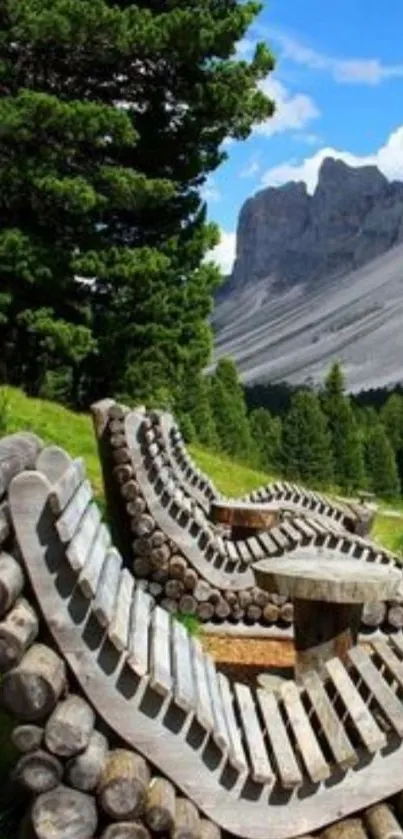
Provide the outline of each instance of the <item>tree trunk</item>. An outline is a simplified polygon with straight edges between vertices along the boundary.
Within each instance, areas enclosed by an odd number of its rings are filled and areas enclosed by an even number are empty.
[[[14,728],[11,734],[11,741],[20,753],[25,754],[40,748],[43,739],[44,729],[40,726],[25,724],[27,725],[21,725]]]
[[[106,762],[108,750],[108,743],[105,736],[96,730],[93,730],[87,747],[84,751],[69,761],[67,765],[66,776],[70,784],[75,788],[88,793],[97,787]]]
[[[41,644],[35,644],[26,653],[17,667],[5,675],[0,685],[0,695],[6,709],[23,721],[32,722],[44,719],[53,709],[61,694],[66,682],[65,666],[63,660],[51,649]]]
[[[20,566],[14,558],[14,557],[7,553],[1,551],[0,556],[0,617],[2,617],[13,605],[21,593],[24,585],[24,577]]]
[[[100,802],[103,809],[108,815],[117,820],[127,820],[136,818],[143,810],[147,789],[150,779],[148,766],[142,757],[132,752],[122,749],[117,749],[109,754],[100,779],[98,791]]]
[[[167,780],[155,776],[148,787],[145,808],[145,818],[147,823],[152,830],[157,833],[170,831],[174,823],[175,815],[175,791],[173,785]]]
[[[47,748],[54,754],[65,757],[70,757],[78,754],[88,747],[93,730],[95,719],[94,711],[88,703],[79,696],[71,695],[56,706],[45,727],[45,740]]]
[[[177,798],[175,807],[174,826],[171,835],[173,839],[199,839],[200,819],[197,809],[193,803],[187,799],[181,798]]]
[[[98,819],[96,806],[93,798],[88,795],[61,785],[54,789],[38,796],[33,805],[32,812],[32,824],[38,839],[92,839],[96,831]]]
[[[21,659],[26,650],[34,642],[39,630],[39,624],[38,619],[34,611],[28,602],[24,599],[20,598],[6,617],[0,624],[0,673],[4,673],[16,665]]]
[[[63,766],[59,760],[54,756],[43,750],[37,750],[24,755],[18,761],[13,774],[14,779],[16,780],[31,792],[38,794],[46,792],[54,788],[60,783],[63,773]]]

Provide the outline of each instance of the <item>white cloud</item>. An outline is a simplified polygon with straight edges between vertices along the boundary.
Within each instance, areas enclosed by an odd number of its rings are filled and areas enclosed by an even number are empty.
[[[212,261],[218,264],[223,274],[226,275],[230,273],[232,269],[235,257],[236,249],[236,232],[229,232],[221,229],[220,233],[221,237],[220,243],[207,254],[206,258],[208,261]]]
[[[258,174],[260,170],[260,165],[258,161],[254,159],[251,159],[240,172],[239,175],[241,178],[245,178],[252,177]]]
[[[221,194],[214,180],[210,178],[201,189],[200,193],[204,201],[217,202],[221,200]]]
[[[307,145],[311,146],[318,145],[323,142],[323,138],[319,134],[306,132],[303,132],[295,134],[294,139]]]
[[[256,46],[256,41],[246,37],[237,42],[236,48],[236,58],[243,60],[250,60],[253,56],[255,52]]]
[[[296,39],[275,28],[264,29],[264,33],[260,28],[261,34],[278,42],[282,48],[283,56],[296,63],[306,66],[311,69],[330,73],[336,82],[377,85],[388,79],[403,77],[403,64],[387,65],[377,58],[362,59],[358,58],[346,59],[329,56],[316,50],[306,46]]]
[[[347,151],[339,150],[329,147],[322,148],[313,155],[302,161],[293,159],[270,169],[262,177],[262,185],[278,186],[291,181],[304,181],[307,185],[308,191],[312,194],[317,184],[319,170],[324,158],[329,157],[342,160],[349,165],[354,166],[376,165],[389,180],[403,180],[403,125],[391,133],[385,144],[372,154],[360,156]]]
[[[303,93],[292,94],[279,80],[270,75],[258,85],[266,95],[273,99],[276,105],[276,110],[273,117],[254,127],[255,134],[270,136],[290,130],[297,130],[302,129],[312,121],[320,116],[320,112],[316,104],[311,97]]]

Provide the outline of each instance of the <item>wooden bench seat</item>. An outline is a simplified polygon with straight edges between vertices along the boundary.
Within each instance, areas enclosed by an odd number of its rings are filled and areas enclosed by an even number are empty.
[[[89,544],[76,538],[93,503],[80,460],[71,462],[61,450],[51,446],[38,457],[37,469],[23,472],[12,479],[9,494],[11,518],[20,547],[24,569],[55,644],[76,679],[82,693],[114,733],[158,768],[209,818],[229,834],[258,839],[287,839],[316,829],[398,791],[402,785],[400,768],[403,755],[402,696],[403,645],[398,635],[369,652],[354,647],[345,666],[336,660],[329,662],[326,680],[307,677],[301,687],[287,681],[277,695],[252,690],[244,684],[232,683],[218,672],[212,659],[168,613],[156,605],[129,572],[106,535],[106,526],[99,520]],[[2,683],[2,696],[7,698],[8,673]]]

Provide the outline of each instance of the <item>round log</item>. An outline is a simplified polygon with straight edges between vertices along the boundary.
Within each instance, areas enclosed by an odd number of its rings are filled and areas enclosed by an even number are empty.
[[[111,446],[116,449],[119,448],[124,448],[126,443],[126,439],[125,435],[122,431],[118,431],[120,432],[111,433],[109,438]]]
[[[153,581],[149,583],[148,589],[149,593],[155,598],[157,598],[161,596],[163,591],[163,587],[161,583]]]
[[[109,408],[108,415],[111,420],[118,420],[122,421],[125,417],[130,411],[128,407],[115,403]]]
[[[169,832],[172,828],[175,818],[175,791],[173,785],[166,779],[159,777],[154,777],[148,787],[145,805],[145,819],[149,827],[155,832]]]
[[[29,432],[22,432],[13,434],[3,438],[0,442],[0,497],[5,493],[13,477],[23,470],[34,468],[37,456],[42,446],[40,439],[34,434]]]
[[[219,619],[224,620],[228,618],[231,612],[231,608],[227,601],[222,597],[216,604],[214,608],[214,613]]]
[[[238,597],[239,605],[244,609],[252,603],[252,597],[251,590],[247,589],[249,590],[242,590],[238,592]]]
[[[368,810],[364,811],[364,825],[368,828],[373,839],[403,839],[403,830],[390,808],[387,804],[381,803],[369,808]]]
[[[209,593],[208,600],[210,602],[215,606],[220,603],[220,602],[223,598],[222,593],[216,588],[211,588]]]
[[[182,580],[187,569],[187,562],[182,556],[173,554],[170,559],[169,564],[169,573],[172,578],[178,579]]]
[[[187,614],[194,615],[196,614],[197,607],[197,603],[195,599],[192,595],[188,594],[184,594],[179,601],[178,607],[179,611],[183,614]]]
[[[0,617],[2,617],[12,606],[20,595],[24,585],[24,577],[20,566],[13,556],[4,552],[0,552]]]
[[[153,548],[158,548],[166,544],[170,550],[169,544],[167,539],[164,533],[160,530],[156,529],[150,536],[150,541]]]
[[[38,796],[32,807],[32,824],[38,839],[92,839],[96,830],[98,821],[96,805],[94,799],[85,793],[60,785],[54,789]]]
[[[293,603],[289,602],[285,602],[280,608],[280,620],[284,622],[289,624],[293,622],[294,614],[294,610]]]
[[[31,792],[38,794],[46,792],[54,788],[60,783],[63,773],[63,767],[61,762],[54,756],[43,750],[36,750],[22,756],[17,763],[13,775],[14,779]]]
[[[187,568],[184,574],[183,581],[186,590],[192,592],[193,592],[197,583],[198,578],[197,573],[193,568]]]
[[[143,514],[145,515],[141,515],[135,523],[135,531],[138,536],[142,537],[147,536],[152,533],[155,526],[154,519],[149,515]]]
[[[198,604],[196,613],[200,620],[204,622],[209,621],[213,618],[214,612],[214,606],[210,603],[206,601]]]
[[[100,779],[98,790],[99,797],[102,808],[108,815],[117,820],[126,820],[135,818],[143,812],[147,789],[150,779],[148,766],[141,756],[124,749],[117,749],[109,754]]]
[[[234,604],[231,608],[231,615],[230,617],[233,622],[238,622],[243,620],[245,615],[245,610],[240,607],[239,604]]]
[[[21,725],[14,728],[11,734],[11,741],[20,753],[25,754],[38,749],[42,743],[44,731],[42,727],[34,725],[27,724],[25,725]]]
[[[124,431],[124,424],[121,419],[115,418],[117,419],[110,419],[108,426],[109,433],[112,434],[119,433],[123,433]]]
[[[214,823],[207,819],[202,818],[200,821],[200,826],[199,839],[221,839],[221,831],[219,827]]]
[[[254,604],[255,604],[263,609],[269,601],[269,594],[265,591],[256,587],[251,590],[252,599]]]
[[[150,560],[153,568],[164,567],[168,568],[168,563],[170,556],[170,549],[166,543],[158,547],[151,547]]]
[[[135,558],[133,562],[133,572],[135,577],[148,577],[151,572],[151,566],[149,557],[144,556],[140,556]]]
[[[78,695],[70,695],[56,706],[45,727],[45,743],[50,752],[59,756],[70,757],[78,754],[88,747],[95,722],[95,713],[89,704]]]
[[[280,612],[280,607],[273,603],[269,602],[263,609],[262,614],[262,618],[264,623],[270,624],[275,623],[279,620]]]
[[[133,500],[140,496],[140,488],[138,482],[134,478],[130,477],[126,482],[122,484],[121,489],[121,494],[123,498],[127,501]],[[122,470],[128,467],[120,467]]]
[[[116,822],[108,825],[102,833],[101,835],[101,839],[151,839],[150,833],[144,824],[139,821],[130,821],[126,822]]]
[[[230,605],[231,606],[238,604],[238,600],[237,593],[231,590],[226,590],[223,594],[225,598]]]
[[[165,592],[168,598],[172,599],[177,600],[181,597],[184,591],[184,586],[182,581],[177,579],[171,579],[166,582],[165,587]]]
[[[4,673],[16,665],[21,659],[24,653],[33,642],[37,636],[39,629],[39,621],[34,611],[28,602],[24,598],[20,598],[15,604],[4,620],[0,624],[0,673]]]
[[[106,737],[100,732],[93,730],[87,748],[80,754],[70,760],[67,765],[66,772],[66,776],[71,786],[84,792],[89,792],[95,789],[98,785],[103,770],[105,765],[108,751],[108,743]]]
[[[0,698],[6,709],[23,721],[32,722],[44,719],[52,711],[58,700],[66,683],[65,665],[62,659],[51,649],[41,644],[34,644],[25,654],[17,667],[5,675],[0,684]]]
[[[286,595],[282,595],[275,593],[269,593],[269,601],[280,607],[284,604],[286,604],[288,600],[288,599]]]
[[[151,550],[151,544],[149,539],[145,537],[141,537],[134,540],[133,539],[132,546],[135,556],[149,557]]]
[[[169,576],[168,571],[164,569],[158,569],[151,572],[151,579],[156,582],[160,583],[162,586],[168,580]]]
[[[260,621],[262,617],[262,608],[254,603],[250,603],[246,608],[245,614],[247,619],[252,622],[256,623]]]
[[[200,603],[208,601],[211,593],[211,588],[209,584],[200,578],[197,583],[193,593],[196,600]]]
[[[362,821],[359,819],[347,818],[325,829],[321,834],[321,839],[368,839],[366,832],[363,827]]]
[[[172,839],[199,839],[200,819],[198,811],[195,805],[187,799],[178,797],[175,803],[174,827],[171,833]]]
[[[371,602],[364,604],[361,621],[365,626],[372,627],[377,627],[381,625],[386,617],[387,607],[384,602]]]
[[[112,449],[112,456],[114,461],[116,465],[123,465],[131,463],[131,457],[130,452],[127,447],[123,447],[118,449]]]
[[[389,607],[388,611],[387,616],[388,623],[392,626],[397,629],[401,629],[403,626],[403,604],[396,603]]]
[[[113,469],[113,474],[117,482],[120,485],[122,494],[125,498],[129,496],[123,495],[123,487],[130,481],[134,473],[131,464],[115,465]]]
[[[141,497],[139,496],[131,500],[126,502],[126,510],[129,516],[133,516],[133,517],[137,518],[146,512],[147,508],[146,501]]]
[[[160,600],[160,607],[171,613],[175,613],[178,609],[178,605],[177,601],[167,597],[164,598]]]

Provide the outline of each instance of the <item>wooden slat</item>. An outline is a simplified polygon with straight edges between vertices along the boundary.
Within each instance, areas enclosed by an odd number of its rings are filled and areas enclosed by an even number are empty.
[[[136,586],[132,600],[131,615],[130,624],[128,665],[141,677],[147,675],[149,668],[149,628],[153,603],[153,599],[148,593],[144,592],[140,586]]]
[[[284,533],[283,533],[278,525],[277,525],[271,529],[270,534],[272,538],[278,545],[282,550],[286,550],[290,548],[289,540]]]
[[[335,711],[325,690],[322,680],[315,671],[310,671],[302,676],[302,682],[319,722],[321,728],[336,762],[343,769],[354,765],[358,762],[358,757]]]
[[[92,498],[92,491],[90,483],[87,479],[80,486],[72,498],[62,514],[56,521],[56,528],[62,542],[67,543],[72,539],[78,527],[80,520]]]
[[[288,682],[281,686],[280,692],[286,714],[289,720],[297,744],[308,773],[314,783],[319,783],[330,776],[330,769],[323,754],[315,735],[301,700],[299,690],[294,682]]]
[[[119,587],[120,571],[122,564],[122,558],[116,548],[112,547],[108,552],[105,561],[101,574],[98,587],[92,607],[93,612],[100,624],[105,627],[109,625],[112,620],[115,608],[115,604]]]
[[[215,665],[211,655],[207,653],[204,657],[206,676],[208,684],[212,707],[214,720],[214,728],[212,732],[212,736],[217,745],[222,751],[227,752],[230,747],[229,733],[227,728],[221,694],[220,692]]]
[[[78,579],[78,583],[85,596],[89,598],[94,597],[97,590],[101,574],[107,551],[111,544],[111,538],[110,533],[105,524],[101,524],[98,530],[83,568]]]
[[[292,524],[290,520],[284,519],[281,523],[280,527],[281,527],[282,532],[286,534],[293,543],[297,544],[301,542],[301,534]]]
[[[221,671],[218,675],[218,679],[230,742],[229,760],[233,766],[241,772],[246,770],[248,766],[242,742],[241,734],[235,716],[233,704],[233,697],[228,679]]]
[[[274,555],[278,553],[278,547],[276,543],[267,532],[262,532],[257,535],[257,537],[262,545],[265,555]]]
[[[396,695],[378,671],[370,657],[362,648],[357,646],[349,651],[349,658],[379,705],[382,711],[401,738],[403,735],[403,706]]]
[[[129,635],[130,623],[131,604],[134,585],[134,580],[132,575],[128,569],[124,568],[120,574],[118,589],[113,618],[108,630],[108,635],[115,648],[121,651],[127,648]]]
[[[238,562],[239,560],[239,555],[234,543],[230,540],[227,540],[226,545],[226,552],[228,557],[231,561]]]
[[[398,683],[400,687],[403,687],[403,663],[395,654],[388,643],[383,639],[376,639],[372,644],[374,651],[380,658],[382,662],[386,667],[388,671]]]
[[[266,729],[267,736],[273,753],[281,783],[284,788],[292,788],[300,786],[304,780],[294,752],[282,717],[280,712],[275,694],[261,688],[257,689],[257,698],[263,717]]]
[[[309,540],[313,540],[316,534],[315,530],[310,526],[308,524],[303,518],[299,517],[294,517],[293,520],[294,527],[302,533],[303,537]]]
[[[156,692],[164,696],[168,694],[172,688],[171,665],[170,636],[170,616],[168,612],[157,606],[152,614],[151,627],[150,666],[150,685]]]
[[[70,565],[74,571],[80,572],[84,566],[101,520],[101,513],[95,501],[88,506],[81,520],[77,530],[66,549],[66,555]]]
[[[196,716],[201,726],[211,733],[214,727],[214,719],[205,663],[205,654],[199,640],[191,636],[190,642],[193,676],[196,692]]]
[[[363,743],[371,753],[375,752],[382,748],[386,743],[386,739],[385,735],[378,726],[357,690],[345,668],[340,660],[336,658],[326,662],[325,666],[332,682],[342,700]]]
[[[391,641],[394,646],[398,651],[399,653],[403,655],[403,633],[399,632],[391,636]]]
[[[258,540],[255,536],[250,536],[246,541],[247,546],[254,559],[257,560],[264,558],[264,552],[262,547]]]
[[[307,516],[306,521],[311,528],[316,532],[320,534],[325,534],[329,531],[328,530],[319,520],[314,518],[315,517]]]
[[[252,693],[249,687],[245,684],[235,683],[234,688],[242,723],[243,734],[247,745],[251,767],[252,778],[258,783],[271,783],[274,778],[258,717]]]
[[[240,558],[243,563],[251,563],[252,556],[249,550],[246,542],[242,540],[237,540],[236,545],[238,552]]]
[[[172,641],[172,650],[174,685],[174,696],[177,705],[185,711],[195,710],[196,699],[194,687],[190,653],[189,635],[184,626],[177,620],[173,619],[171,627]]]
[[[52,510],[56,515],[60,515],[78,488],[85,478],[85,466],[82,458],[78,458],[72,462],[70,466],[52,487],[49,496],[49,503]]]
[[[8,537],[10,528],[9,523],[9,508],[7,502],[0,502],[0,545]]]

